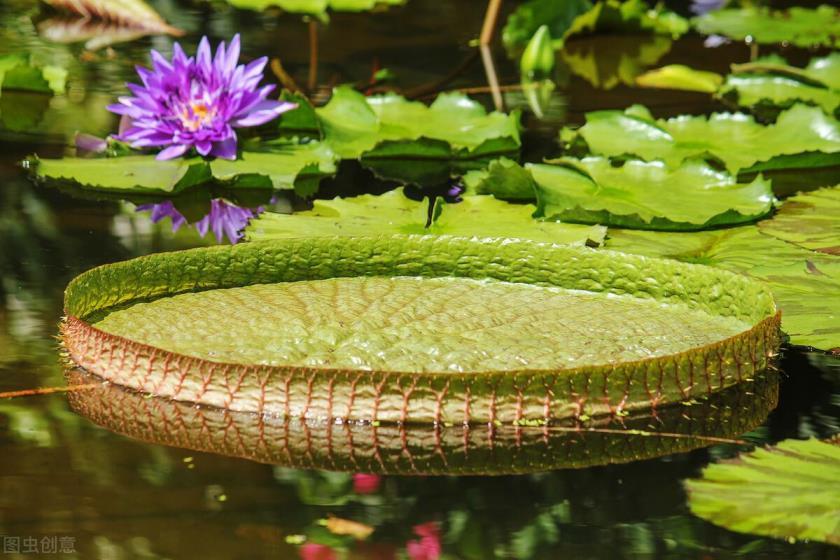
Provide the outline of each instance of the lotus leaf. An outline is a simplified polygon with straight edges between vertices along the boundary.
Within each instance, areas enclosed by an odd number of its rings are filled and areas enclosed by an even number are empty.
[[[610,229],[606,247],[613,250],[674,259],[685,262],[704,264],[749,275],[767,284],[783,313],[783,328],[793,344],[812,346],[822,349],[840,348],[840,259],[833,256],[810,251],[761,233],[758,227],[750,226],[717,231],[690,233],[652,232]]]
[[[812,540],[840,544],[840,517],[836,508],[840,500],[840,441],[809,440],[786,440],[771,448],[759,448],[751,452],[742,454],[738,459],[711,465],[704,470],[702,479],[686,481],[691,511],[696,515],[734,531],[772,536],[785,539]]]
[[[829,5],[822,5],[816,8],[793,7],[788,10],[774,10],[764,7],[748,7],[737,9],[730,8],[712,11],[694,19],[693,23],[698,31],[705,34],[716,34],[739,40],[743,40],[747,38],[758,43],[788,43],[801,47],[812,47],[821,46],[836,47],[840,46],[840,11]]]
[[[580,137],[592,154],[609,156],[634,155],[649,160],[660,159],[673,166],[690,157],[710,155],[724,162],[729,172],[748,171],[752,165],[786,155],[807,155],[811,152],[833,155],[825,165],[837,165],[840,161],[840,123],[817,108],[799,104],[781,113],[775,125],[761,125],[751,116],[738,113],[717,113],[707,117],[686,115],[668,119],[654,119],[645,107],[634,106],[624,111],[610,110],[587,113],[587,122],[574,133],[565,130],[562,135],[570,144]],[[787,167],[794,167],[802,163],[795,160],[782,159],[778,163]]]
[[[764,233],[808,249],[840,256],[840,187],[834,187],[796,195],[786,200],[779,212],[772,219],[758,223],[760,230]]]
[[[536,197],[533,178],[529,172],[514,161],[506,158],[502,158],[493,162],[484,170],[472,170],[463,177],[466,192],[470,194],[491,194],[498,199],[520,201],[533,201]]]
[[[367,195],[328,201],[316,201],[312,210],[288,215],[267,213],[251,223],[246,232],[249,239],[260,240],[301,236],[333,236],[337,235],[356,236],[401,233],[422,233],[463,236],[520,238],[566,244],[585,245],[600,245],[607,230],[600,226],[585,226],[532,219],[535,206],[506,204],[488,196],[466,196],[462,202],[448,205],[441,199],[436,200],[429,225],[429,208],[427,203],[414,201],[404,196],[398,189],[380,196]]]
[[[702,160],[689,160],[676,168],[668,168],[663,163],[631,160],[616,168],[607,158],[590,157],[579,160],[568,158],[550,164],[527,164],[535,180],[538,205],[538,215],[577,223],[593,223],[645,229],[694,230],[753,221],[772,211],[774,198],[768,182],[758,178],[749,184],[739,183],[728,173],[716,170]]]

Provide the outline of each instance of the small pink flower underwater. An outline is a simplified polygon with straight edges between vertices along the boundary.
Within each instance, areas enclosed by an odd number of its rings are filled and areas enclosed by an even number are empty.
[[[212,56],[208,38],[202,37],[195,57],[187,57],[179,44],[175,42],[171,63],[155,50],[151,51],[152,69],[136,68],[144,85],[126,84],[133,97],[120,97],[118,103],[107,107],[111,111],[131,119],[131,126],[116,138],[136,148],[163,148],[157,156],[160,161],[181,156],[193,147],[201,156],[214,156],[226,159],[237,159],[237,135],[234,129],[261,125],[296,107],[294,103],[267,100],[267,96],[273,91],[274,85],[259,86],[268,57],[261,57],[246,65],[237,65],[240,53],[240,38],[237,34],[227,47],[223,41]]]

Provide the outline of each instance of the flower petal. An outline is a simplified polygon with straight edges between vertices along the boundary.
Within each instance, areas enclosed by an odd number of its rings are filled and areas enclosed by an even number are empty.
[[[165,149],[160,152],[156,157],[157,160],[162,161],[172,159],[180,156],[184,154],[190,147],[186,145],[177,145],[172,145]]]

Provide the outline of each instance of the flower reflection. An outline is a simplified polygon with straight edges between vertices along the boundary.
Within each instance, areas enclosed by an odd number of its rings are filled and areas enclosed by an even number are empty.
[[[338,560],[338,556],[335,550],[326,545],[315,543],[306,543],[298,548],[298,552],[302,560]]]
[[[225,236],[234,244],[241,240],[244,235],[242,230],[247,226],[250,220],[263,212],[264,207],[250,208],[241,207],[220,198],[212,199],[209,213],[192,224],[203,238],[211,230],[219,244]],[[171,219],[173,233],[187,223],[186,219],[170,200],[159,203],[138,205],[136,211],[150,211],[152,222],[157,223],[168,217]]]

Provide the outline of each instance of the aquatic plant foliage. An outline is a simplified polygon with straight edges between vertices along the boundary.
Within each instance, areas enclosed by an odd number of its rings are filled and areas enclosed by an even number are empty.
[[[207,37],[202,37],[195,57],[187,57],[178,43],[174,43],[172,60],[168,61],[156,50],[151,51],[152,69],[137,68],[143,85],[126,84],[133,96],[119,98],[119,103],[108,106],[109,110],[130,119],[129,125],[114,138],[128,143],[134,148],[163,148],[157,155],[158,160],[168,160],[182,156],[194,150],[200,155],[235,161],[238,150],[238,139],[235,129],[259,126],[296,107],[293,103],[267,99],[275,85],[259,86],[268,57],[259,58],[246,65],[238,65],[240,52],[240,38],[237,33],[228,45],[219,43],[214,57]]]
[[[213,181],[222,183],[230,187],[254,188],[299,189],[304,194],[310,194],[321,178],[335,172],[335,157],[323,143],[298,144],[279,144],[265,147],[266,151],[243,152],[236,161],[217,159],[210,161],[195,157],[161,161],[150,155],[137,155],[91,158],[31,159],[30,164],[37,180],[67,184],[83,188],[126,193],[176,193]]]
[[[772,219],[759,222],[758,227],[764,233],[807,249],[840,256],[840,187],[818,189],[812,192],[798,194],[787,199]]]
[[[624,111],[608,110],[587,113],[585,125],[576,130],[564,129],[560,135],[567,145],[593,154],[613,157],[627,155],[640,157],[646,160],[661,160],[671,166],[678,165],[687,158],[710,156],[723,163],[731,173],[747,172],[756,164],[775,161],[775,169],[796,168],[806,162],[808,168],[813,168],[812,152],[831,156],[821,163],[829,168],[840,163],[840,121],[826,114],[819,108],[798,104],[779,114],[777,122],[764,126],[749,115],[738,113],[715,113],[708,117],[684,115],[668,119],[654,119],[646,107],[635,105]],[[779,156],[802,156],[803,160]]]
[[[652,88],[674,89],[712,93],[717,92],[723,80],[722,75],[713,72],[698,70],[679,64],[673,64],[649,71],[636,77],[635,82],[637,86]]]
[[[580,76],[595,87],[609,90],[621,84],[635,85],[636,78],[657,62],[671,50],[672,40],[668,37],[657,35],[597,35],[572,41],[560,51],[561,57],[575,75]]]
[[[346,85],[335,89],[329,103],[316,110],[326,142],[340,158],[357,158],[380,177],[422,184],[445,182],[451,175],[485,165],[489,161],[503,155],[516,156],[520,147],[518,114],[487,113],[482,105],[462,94],[442,94],[429,106],[392,93],[367,97]]]
[[[486,237],[518,238],[566,244],[597,246],[603,242],[607,230],[602,226],[585,226],[532,219],[535,209],[533,205],[513,205],[504,203],[489,196],[466,196],[457,204],[446,203],[443,198],[437,198],[434,202],[429,223],[429,206],[427,201],[419,202],[406,198],[399,189],[379,196],[368,195],[315,202],[313,210],[288,214],[267,213],[247,227],[246,233],[249,239],[258,240],[299,237],[303,231],[308,236],[360,236],[386,234],[429,234]]]
[[[735,177],[724,171],[718,171],[702,160],[688,160],[673,169],[657,161],[628,160],[618,167],[604,157],[588,157],[581,159],[566,158],[547,164],[526,164],[534,178],[539,216],[579,223],[597,223],[614,226],[646,229],[693,230],[755,221],[772,211],[774,199],[769,182],[757,177],[752,183],[737,183]]]
[[[758,43],[788,43],[800,47],[812,47],[823,46],[836,48],[840,46],[840,10],[828,4],[814,8],[792,7],[786,10],[774,10],[764,7],[727,8],[710,12],[693,19],[692,23],[699,33],[721,35],[738,40],[749,39]]]
[[[285,417],[357,420],[377,422],[543,424],[562,418],[619,413],[703,396],[752,378],[766,367],[778,349],[778,315],[768,291],[748,278],[715,269],[585,248],[510,239],[471,239],[442,236],[383,236],[280,239],[159,254],[94,269],[73,280],[66,291],[63,342],[71,359],[86,370],[121,385],[179,400]],[[170,331],[185,315],[193,318],[191,326],[161,340],[136,320],[138,313]],[[257,324],[260,337],[272,337],[253,347],[250,331]],[[304,357],[292,355],[304,339],[311,347]],[[276,313],[252,312],[253,303],[260,309],[277,303]],[[218,311],[226,314],[223,321],[206,320]]]
[[[732,72],[726,78],[719,92],[720,96],[733,101],[744,107],[753,107],[761,110],[769,107],[786,108],[800,101],[819,106],[828,114],[840,115],[840,53],[832,53],[824,57],[813,57],[804,68],[789,65],[783,58],[776,56],[765,57],[750,63],[733,65]]]
[[[509,51],[524,47],[541,26],[545,25],[554,41],[555,48],[561,48],[571,36],[599,33],[652,33],[666,35],[676,38],[688,31],[689,26],[688,21],[676,14],[659,6],[652,8],[642,0],[602,0],[593,3],[587,0],[577,0],[561,2],[549,0],[530,0],[520,5],[510,16],[502,32],[502,40]]]
[[[840,259],[832,255],[808,250],[762,233],[756,225],[715,231],[687,233],[609,229],[606,248],[619,251],[674,259],[684,262],[704,264],[748,275],[767,284],[783,314],[783,329],[793,344],[811,346],[825,350],[840,347]],[[761,223],[761,228],[773,229],[772,219]]]
[[[840,501],[840,440],[810,440],[784,440],[774,447],[758,448],[751,452],[743,453],[735,460],[713,464],[704,469],[701,479],[686,481],[691,512],[700,517],[734,531],[798,540],[816,540],[840,545],[840,518],[837,514],[837,505]]]
[[[226,0],[229,4],[237,8],[261,11],[270,8],[278,8],[291,13],[298,13],[315,16],[323,21],[328,21],[328,11],[349,12],[356,12],[369,11],[379,7],[403,5],[407,0]]]

